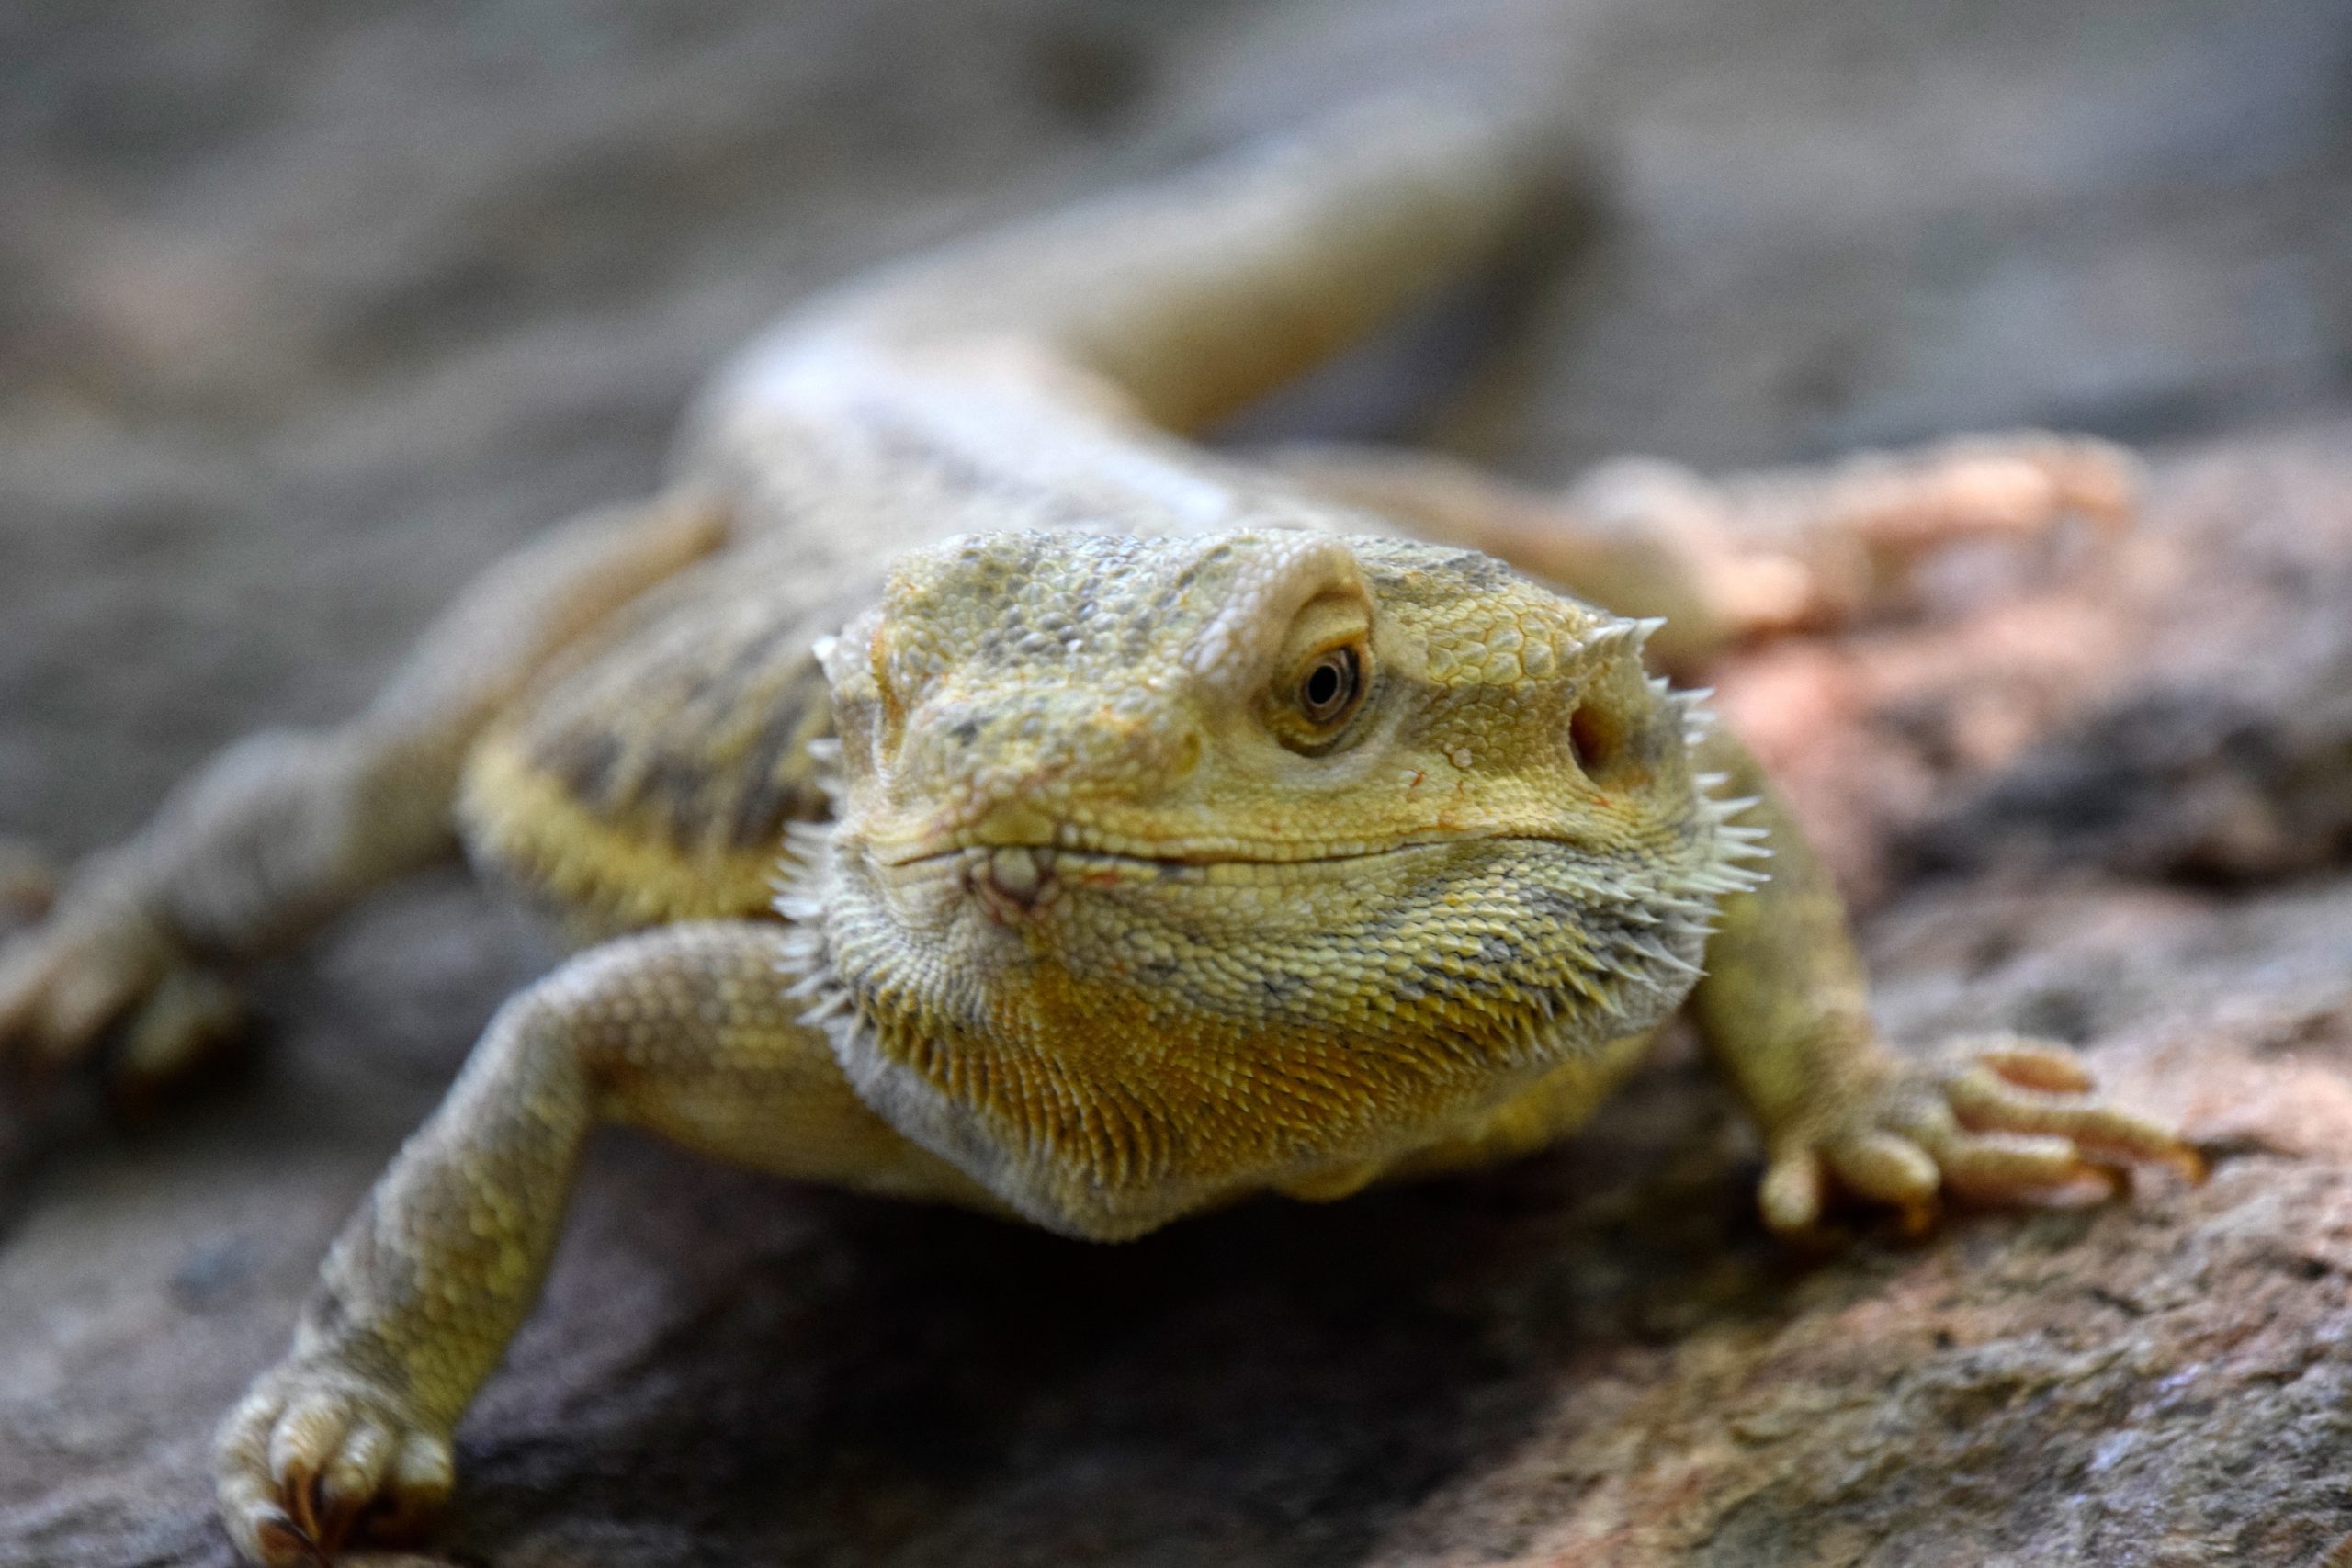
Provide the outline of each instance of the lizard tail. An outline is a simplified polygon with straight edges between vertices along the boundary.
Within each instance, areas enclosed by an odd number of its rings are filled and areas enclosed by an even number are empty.
[[[1153,186],[994,231],[906,262],[809,302],[755,342],[718,390],[746,389],[817,345],[849,342],[916,351],[978,339],[1019,341],[1108,381],[1153,422],[1181,432],[1198,428],[1292,378],[1443,285],[1492,260],[1559,188],[1560,135],[1549,120],[1498,113],[1458,100],[1424,97],[1381,99],[1336,115],[1293,138],[1251,149]]]

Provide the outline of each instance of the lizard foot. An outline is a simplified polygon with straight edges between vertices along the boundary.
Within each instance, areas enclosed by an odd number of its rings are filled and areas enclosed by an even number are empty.
[[[1902,452],[1862,454],[1826,467],[1735,475],[1715,482],[1675,465],[1649,459],[1618,459],[1595,468],[1566,494],[1570,510],[1629,546],[1636,541],[1654,557],[1640,573],[1668,620],[1667,635],[1687,660],[1746,637],[1804,626],[1831,627],[1907,607],[1919,563],[1942,546],[1968,539],[2039,540],[2077,516],[2109,534],[2126,527],[2137,508],[2141,470],[2132,455],[2105,442],[2032,432],[1956,440]]]
[[[293,1361],[264,1375],[220,1425],[215,1442],[216,1501],[235,1548],[250,1562],[269,1568],[330,1562],[356,1537],[392,1543],[415,1537],[445,1504],[454,1483],[453,1452],[447,1432],[411,1415],[401,1402],[359,1376],[328,1366]]]
[[[1799,1235],[1817,1229],[1831,1180],[1855,1196],[1897,1207],[1906,1231],[1921,1232],[1932,1224],[1944,1191],[1982,1202],[2012,1202],[2057,1194],[2092,1182],[2112,1193],[2128,1181],[2127,1161],[2168,1162],[2195,1181],[2204,1176],[2203,1161],[2170,1127],[2096,1099],[2091,1077],[2073,1052],[2061,1045],[2004,1034],[1957,1042],[1939,1060],[1898,1064],[1885,1077],[1777,1138],[1758,1198],[1766,1222],[1778,1231]]]
[[[243,1029],[243,1001],[226,980],[194,963],[151,917],[119,900],[69,897],[48,920],[0,945],[0,1064],[38,1077],[54,1072],[113,1038],[110,1071],[116,1089],[134,1095],[178,1076]]]

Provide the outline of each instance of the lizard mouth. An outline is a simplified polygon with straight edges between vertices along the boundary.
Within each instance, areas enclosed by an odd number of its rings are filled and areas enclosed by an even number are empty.
[[[869,861],[885,871],[900,872],[1004,856],[1014,878],[1025,874],[1023,857],[1047,867],[1090,864],[1162,875],[1221,866],[1263,866],[1350,861],[1490,839],[1537,836],[1501,829],[1435,829],[1379,841],[1295,840],[1265,840],[1211,838],[1140,839],[1061,823],[1047,836],[1011,836],[973,829],[871,845]]]
[[[1008,926],[1044,918],[1072,890],[1110,891],[1154,884],[1204,884],[1312,874],[1333,863],[1391,859],[1435,851],[1450,844],[1504,837],[1498,834],[1456,834],[1374,846],[1350,845],[1302,854],[1297,845],[1281,845],[1275,853],[1238,852],[1228,845],[1172,855],[1165,846],[1148,855],[1097,849],[1071,849],[1051,844],[973,842],[876,858],[876,872],[886,880],[901,886],[954,882],[994,923]]]

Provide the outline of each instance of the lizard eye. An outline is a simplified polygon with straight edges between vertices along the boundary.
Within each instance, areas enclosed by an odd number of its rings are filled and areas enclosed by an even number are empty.
[[[1353,742],[1364,728],[1355,720],[1371,703],[1378,679],[1372,644],[1374,627],[1371,606],[1362,596],[1329,593],[1311,602],[1298,613],[1255,701],[1260,721],[1281,746],[1304,756],[1319,757]]]
[[[1296,682],[1296,704],[1301,716],[1317,731],[1328,732],[1336,728],[1352,715],[1362,699],[1366,686],[1364,650],[1352,642],[1324,649],[1310,659],[1303,668]]]

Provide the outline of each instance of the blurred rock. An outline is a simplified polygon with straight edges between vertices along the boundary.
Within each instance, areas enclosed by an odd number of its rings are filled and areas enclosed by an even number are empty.
[[[2242,882],[2321,869],[2352,857],[2352,467],[2340,426],[2315,439],[2251,447],[2176,481],[2168,517],[2182,567],[2179,591],[2150,614],[2137,675],[1921,825],[1910,848],[1922,870],[2085,863],[2142,875]]]

